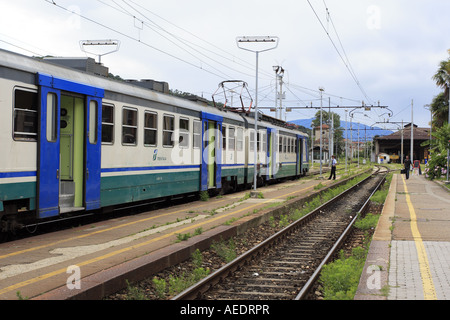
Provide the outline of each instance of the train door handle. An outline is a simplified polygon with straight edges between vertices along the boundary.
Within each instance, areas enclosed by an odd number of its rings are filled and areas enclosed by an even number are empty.
[[[89,171],[90,170],[86,169],[86,178],[89,179]]]
[[[56,177],[59,181],[59,169],[57,169],[56,172]]]

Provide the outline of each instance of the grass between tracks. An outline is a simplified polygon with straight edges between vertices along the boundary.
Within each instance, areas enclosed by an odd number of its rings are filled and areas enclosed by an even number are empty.
[[[366,259],[372,236],[372,232],[375,228],[378,222],[379,214],[368,213],[365,217],[359,217],[355,223],[354,227],[364,231],[364,240],[361,246],[352,249],[350,256],[341,250],[339,254],[339,258],[324,266],[321,272],[319,282],[322,287],[323,300],[353,300],[355,294],[358,286],[361,275]],[[386,181],[382,187],[371,197],[371,201],[380,204],[384,204],[389,188],[392,177],[392,173],[387,176]]]
[[[367,177],[370,173],[353,178],[344,185],[332,188],[319,194],[309,202],[305,203],[302,208],[295,209],[285,215],[280,216],[277,223],[273,217],[268,220],[271,225],[277,224],[281,229],[290,223],[299,219],[323,204]],[[210,270],[206,269],[200,267],[201,263],[193,263],[197,266],[191,274],[182,274],[177,277],[172,277],[167,280],[155,277],[152,282],[154,290],[159,299],[164,299],[168,294],[172,296],[182,291],[209,274]],[[221,256],[225,263],[229,262],[235,258],[236,256],[233,240],[231,238],[229,241],[217,243],[215,242],[211,247]],[[137,299],[147,299],[143,293],[138,288],[129,284],[128,287],[128,293],[126,299],[134,300]],[[201,261],[202,257],[201,253],[197,250],[192,257],[192,261]],[[178,239],[181,241],[184,239]]]

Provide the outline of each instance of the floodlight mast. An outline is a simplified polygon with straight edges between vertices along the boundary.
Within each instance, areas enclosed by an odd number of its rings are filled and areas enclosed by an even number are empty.
[[[267,51],[274,49],[278,46],[279,38],[276,36],[243,36],[241,37],[237,37],[236,40],[238,48],[248,51],[256,53],[256,68],[255,101],[255,127],[254,150],[254,184],[253,189],[256,193],[257,183],[257,133],[258,111],[258,65],[259,53]],[[275,44],[271,47],[259,50],[254,50],[246,48],[240,45],[244,43],[262,43]]]
[[[101,57],[108,54],[113,53],[118,51],[120,47],[120,41],[118,40],[82,40],[78,43],[80,43],[80,47],[82,51],[88,53],[93,54],[99,57],[99,63],[101,63]],[[116,48],[108,52],[101,54],[96,53],[94,52],[90,52],[85,49],[86,46],[116,46]]]

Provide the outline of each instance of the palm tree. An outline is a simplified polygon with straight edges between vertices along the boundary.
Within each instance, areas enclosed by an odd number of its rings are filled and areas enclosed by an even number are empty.
[[[432,126],[434,128],[439,128],[443,126],[445,121],[446,123],[448,120],[448,99],[446,99],[445,95],[442,91],[441,93],[434,97],[430,106],[431,106],[431,110],[433,115]]]
[[[444,96],[445,100],[444,103],[447,107],[447,111],[444,119],[448,119],[448,105],[450,89],[450,59],[442,61],[441,61],[439,65],[439,68],[432,78],[436,83],[437,86],[440,87],[444,89]],[[439,111],[437,110],[433,110],[433,114],[435,111]],[[450,55],[450,51],[449,49],[449,53]]]

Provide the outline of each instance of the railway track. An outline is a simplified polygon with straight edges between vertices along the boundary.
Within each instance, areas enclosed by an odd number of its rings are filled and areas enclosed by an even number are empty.
[[[305,299],[318,277],[322,266],[330,260],[343,242],[359,214],[363,214],[371,196],[384,182],[386,171],[379,167],[378,171],[351,188],[347,190],[248,251],[239,257],[173,298],[173,300],[191,300],[195,299],[206,300],[279,300]]]

